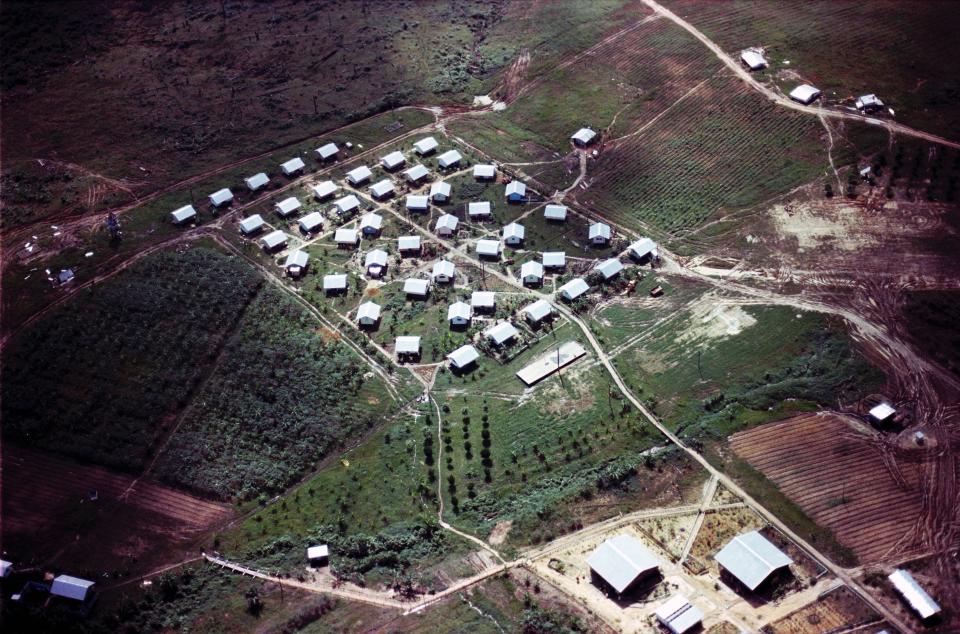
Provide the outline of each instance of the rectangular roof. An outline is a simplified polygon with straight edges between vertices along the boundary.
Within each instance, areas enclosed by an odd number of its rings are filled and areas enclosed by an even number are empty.
[[[430,197],[435,198],[438,196],[448,198],[451,194],[452,188],[450,184],[444,181],[436,181],[431,184],[430,191]]]
[[[448,321],[456,318],[468,321],[471,319],[472,313],[472,309],[470,305],[462,301],[456,301],[448,307],[448,312],[447,317]]]
[[[381,312],[381,307],[373,302],[369,301],[359,305],[357,312],[357,320],[367,319],[374,321],[379,319]]]
[[[211,194],[209,197],[210,202],[215,206],[219,206],[233,199],[233,195],[230,189],[226,188],[223,188]]]
[[[894,415],[897,411],[889,404],[884,402],[875,406],[869,410],[869,415],[879,421],[883,421]]]
[[[748,66],[751,70],[755,70],[763,68],[767,66],[765,58],[758,52],[750,49],[742,51],[741,56],[741,61]]]
[[[329,550],[328,545],[318,545],[312,546],[307,548],[307,556],[308,560],[320,559],[329,556]]]
[[[275,230],[262,238],[261,242],[264,247],[268,249],[273,249],[286,243],[288,238],[286,234],[281,230]]]
[[[653,254],[656,249],[656,244],[651,238],[643,237],[629,245],[629,250],[635,258],[642,258],[649,254]]]
[[[545,218],[553,220],[565,220],[567,213],[567,206],[556,204],[547,204],[543,213]]]
[[[693,628],[703,620],[703,613],[696,607],[691,604],[687,598],[681,595],[675,595],[655,610],[655,615],[660,622],[669,629],[672,634],[682,634]]]
[[[940,612],[941,608],[936,602],[916,581],[908,571],[900,569],[895,569],[888,578],[897,590],[917,613],[922,619],[926,619]]]
[[[330,142],[316,149],[316,154],[322,159],[326,159],[331,157],[339,152],[338,146],[334,143]]]
[[[284,173],[288,175],[297,171],[304,168],[305,164],[303,160],[299,157],[295,157],[281,164],[281,168]]]
[[[347,178],[353,185],[364,181],[370,178],[372,171],[366,166],[359,166],[347,172]]]
[[[369,228],[379,230],[382,228],[383,220],[382,216],[373,212],[368,212],[361,217],[360,224],[361,229]]]
[[[561,251],[554,252],[542,252],[542,263],[545,268],[561,268],[565,266],[565,252]]]
[[[511,239],[522,240],[525,236],[525,228],[520,224],[512,221],[511,223],[503,227],[502,236],[505,239]]]
[[[282,216],[290,215],[301,207],[300,201],[295,197],[292,196],[275,203],[275,208],[278,214]]]
[[[525,278],[529,276],[534,276],[539,279],[544,277],[544,270],[543,265],[539,262],[532,260],[526,262],[521,265],[521,270],[520,274],[521,278]]]
[[[243,179],[250,190],[255,191],[265,185],[269,182],[269,178],[266,173],[261,172],[247,178]]]
[[[420,349],[420,336],[400,336],[396,338],[395,351],[399,354],[403,353],[414,354],[419,353]]]
[[[526,184],[520,181],[514,180],[506,185],[505,193],[508,198],[513,195],[516,195],[521,197],[525,196],[526,192]]]
[[[393,183],[390,179],[384,179],[371,186],[370,190],[373,196],[378,197],[382,197],[394,191],[395,189]]]
[[[640,577],[647,573],[658,569],[659,563],[654,555],[636,539],[628,535],[619,535],[603,542],[586,560],[592,570],[614,588],[616,592],[621,593]]]
[[[406,198],[406,209],[412,209],[423,210],[428,208],[429,204],[429,197],[425,195],[408,195]]]
[[[428,293],[429,284],[427,280],[426,280],[412,278],[405,280],[403,289],[405,293],[414,295],[423,296]]]
[[[381,158],[381,162],[387,169],[392,169],[401,165],[406,161],[403,155],[400,151],[394,151]]]
[[[372,266],[376,266],[383,267],[387,265],[388,261],[388,256],[387,252],[381,249],[373,249],[366,254],[364,262],[364,266],[368,268]]]
[[[312,186],[311,187],[316,197],[321,200],[330,196],[336,192],[337,188],[336,184],[331,179]]]
[[[435,277],[440,276],[453,277],[455,273],[455,266],[452,262],[445,260],[441,260],[434,263],[432,270],[432,276]]]
[[[479,308],[491,308],[495,306],[495,293],[491,291],[473,291],[471,295],[471,299],[470,303],[472,307]]]
[[[50,590],[52,595],[80,601],[84,601],[90,588],[95,584],[95,582],[67,575],[58,575],[54,580]]]
[[[415,151],[419,154],[425,154],[433,151],[438,147],[438,143],[432,135],[419,140],[414,143]]]
[[[551,304],[544,299],[539,299],[524,307],[522,311],[526,316],[536,322],[538,322],[549,316],[553,311]]]
[[[334,205],[339,209],[341,213],[345,213],[357,208],[360,206],[359,199],[354,194],[350,194],[335,201]]]
[[[465,367],[477,360],[480,356],[476,349],[471,345],[467,344],[455,350],[449,354],[447,356],[453,366],[459,368]]]
[[[421,239],[419,235],[410,235],[406,236],[402,236],[398,237],[398,248],[400,251],[411,250],[419,250],[421,247]]]
[[[531,386],[560,369],[572,363],[586,354],[586,350],[577,342],[571,341],[563,344],[558,348],[544,354],[536,359],[515,374],[528,386]]]
[[[421,180],[429,174],[429,170],[425,166],[418,164],[406,170],[404,174],[409,181],[414,182]]]
[[[288,268],[293,266],[303,268],[308,264],[309,257],[307,252],[298,249],[289,253],[283,267]]]
[[[240,228],[244,233],[248,233],[257,229],[264,225],[264,219],[258,214],[254,214],[244,219],[240,224]]]
[[[477,241],[476,246],[476,253],[480,255],[493,256],[497,256],[500,252],[500,244],[499,240],[490,240],[482,239]]]
[[[436,230],[447,229],[451,231],[455,231],[459,222],[456,216],[449,214],[444,214],[438,218],[435,226]]]
[[[450,150],[440,155],[438,158],[439,165],[443,168],[451,166],[458,163],[462,158],[461,154],[456,150]]]
[[[558,292],[571,300],[578,298],[589,290],[589,286],[583,278],[574,278],[559,288]]]
[[[468,215],[473,217],[476,216],[487,216],[491,214],[491,203],[488,201],[477,201],[468,203]]]
[[[334,290],[345,289],[347,286],[347,274],[329,274],[324,276],[323,281],[323,286],[324,290]]]
[[[590,225],[589,230],[589,239],[600,238],[609,239],[611,236],[611,230],[610,226],[604,223],[597,222]]]
[[[516,336],[519,332],[515,326],[508,321],[503,321],[489,328],[484,331],[484,336],[490,339],[497,345],[501,345]]]
[[[810,103],[821,94],[819,90],[813,86],[807,84],[803,84],[793,89],[789,94],[790,98],[796,101],[806,104]]]
[[[596,265],[595,269],[601,273],[605,279],[609,279],[621,272],[624,267],[618,258],[611,258],[601,262]]]
[[[345,244],[349,243],[352,244],[357,242],[357,232],[355,229],[345,228],[340,228],[335,232],[334,241],[337,243]]]
[[[776,570],[790,564],[794,561],[757,531],[752,531],[735,537],[714,556],[715,560],[749,589],[754,590],[758,587]]]
[[[319,211],[314,211],[299,220],[299,225],[302,230],[306,232],[311,232],[322,226],[323,222],[323,216]]]
[[[596,132],[589,128],[581,128],[575,133],[570,138],[583,144],[587,144],[595,138]]]
[[[474,178],[493,178],[496,174],[496,167],[492,164],[478,164],[474,166],[473,173]]]

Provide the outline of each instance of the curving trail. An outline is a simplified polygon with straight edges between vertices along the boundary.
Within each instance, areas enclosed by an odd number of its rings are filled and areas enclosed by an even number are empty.
[[[960,149],[960,143],[906,126],[893,121],[877,119],[856,113],[832,110],[816,106],[807,106],[793,101],[758,81],[736,60],[729,55],[718,45],[691,24],[654,0],[641,0],[657,14],[672,21],[695,37],[706,46],[731,70],[742,80],[772,101],[784,107],[814,115],[857,121],[885,128],[893,133],[917,138],[956,149]]]

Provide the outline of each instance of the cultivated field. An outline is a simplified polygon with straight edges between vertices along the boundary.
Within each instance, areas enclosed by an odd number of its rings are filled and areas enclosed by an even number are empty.
[[[871,622],[880,621],[876,612],[863,603],[861,599],[844,587],[841,587],[824,596],[818,597],[817,601],[763,628],[763,634],[824,634]]]
[[[233,510],[228,506],[199,499],[148,480],[134,482],[133,476],[75,462],[4,442],[3,455],[3,482],[4,486],[2,535],[4,550],[20,564],[56,565],[79,574],[108,573],[113,579],[122,579],[195,554],[194,542],[231,517]]]
[[[911,554],[917,547],[916,521],[922,509],[917,467],[904,460],[894,460],[898,453],[883,441],[850,422],[845,416],[827,413],[803,415],[737,433],[730,439],[733,450],[772,481],[818,523],[829,528],[841,543],[855,551],[862,562],[874,562],[894,556],[900,557]]]

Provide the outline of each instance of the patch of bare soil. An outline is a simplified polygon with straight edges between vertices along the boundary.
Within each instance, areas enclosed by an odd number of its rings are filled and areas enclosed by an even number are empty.
[[[512,527],[512,521],[509,520],[503,521],[497,523],[487,539],[490,544],[495,546],[503,543]]]
[[[101,467],[82,465],[63,458],[4,443],[3,452],[3,478],[2,537],[7,558],[19,563],[53,564],[76,573],[119,573],[120,577],[146,572],[164,564],[181,560],[194,553],[194,542],[231,517],[234,511],[228,505],[206,501],[168,487],[142,480],[126,497],[121,498],[134,479],[133,475],[114,472]]]

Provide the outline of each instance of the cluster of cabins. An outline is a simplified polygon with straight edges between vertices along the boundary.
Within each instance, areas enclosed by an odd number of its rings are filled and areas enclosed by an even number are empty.
[[[735,536],[713,556],[720,569],[721,579],[735,590],[753,595],[766,593],[789,579],[792,559],[757,530]],[[661,579],[660,564],[656,556],[634,537],[622,534],[604,541],[587,558],[593,583],[621,601],[635,590],[652,585]],[[698,629],[704,614],[683,595],[674,595],[654,611],[658,622],[673,634],[680,634]],[[906,570],[896,569],[887,577],[893,587],[906,601],[922,621],[928,622],[941,614],[941,608]]]
[[[809,84],[801,84],[789,92],[789,98],[804,105],[809,105],[821,97],[822,93],[819,89]],[[761,49],[752,48],[741,51],[740,60],[745,67],[752,71],[758,71],[766,68],[768,64]],[[884,103],[874,94],[867,94],[859,97],[855,100],[855,108],[862,113],[875,113],[884,109]]]

